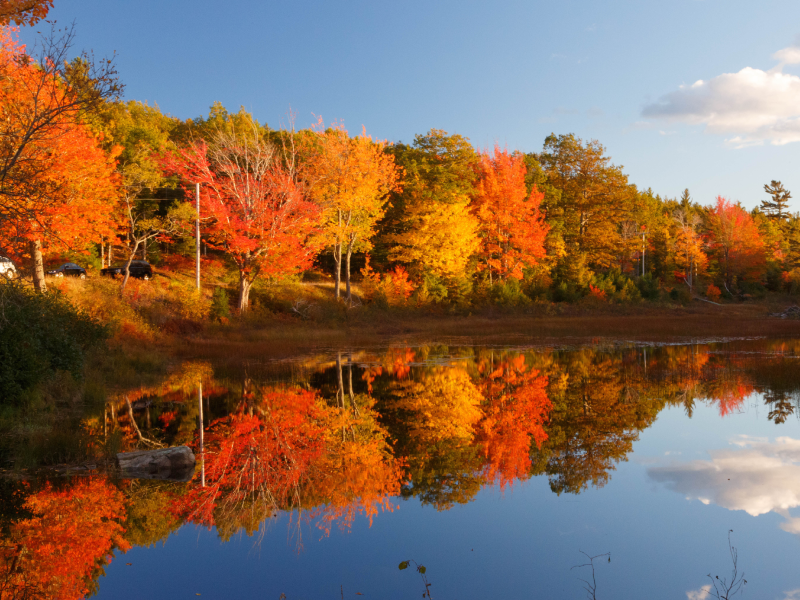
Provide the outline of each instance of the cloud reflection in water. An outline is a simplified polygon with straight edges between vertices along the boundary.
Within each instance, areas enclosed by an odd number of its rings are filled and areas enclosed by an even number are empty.
[[[778,437],[771,443],[764,439],[740,436],[730,442],[735,448],[709,451],[710,460],[698,460],[647,468],[650,479],[664,484],[667,488],[707,504],[712,503],[730,510],[742,510],[753,516],[774,512],[787,519],[780,525],[783,530],[800,535],[800,517],[792,518],[788,510],[800,505],[800,440],[789,437]]]

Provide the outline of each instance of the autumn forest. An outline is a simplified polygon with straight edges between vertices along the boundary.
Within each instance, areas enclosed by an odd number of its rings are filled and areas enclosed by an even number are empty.
[[[669,567],[669,597],[708,598],[719,588],[686,583],[712,551],[701,543],[768,512],[781,516],[780,535],[800,532],[789,511],[799,504],[797,441],[789,437],[800,413],[800,306],[800,217],[779,174],[748,198],[667,196],[635,184],[599,140],[552,132],[529,153],[501,145],[479,148],[465,136],[435,128],[404,141],[376,139],[365,127],[314,116],[314,126],[297,128],[294,112],[268,124],[246,110],[213,102],[207,114],[177,119],[154,103],[129,99],[115,60],[81,51],[77,27],[48,21],[54,0],[0,0],[0,600],[102,597],[281,597],[355,597],[368,589],[398,599],[421,580],[424,599],[448,589],[453,597],[557,597],[576,578],[571,555],[580,552],[590,563],[575,566],[590,598],[596,598],[599,573],[616,573],[618,595],[642,574]],[[433,593],[423,561],[439,568]],[[153,458],[146,470],[129,470],[126,462]],[[20,42],[33,24],[40,30],[33,44]],[[728,536],[736,583],[738,556]]]

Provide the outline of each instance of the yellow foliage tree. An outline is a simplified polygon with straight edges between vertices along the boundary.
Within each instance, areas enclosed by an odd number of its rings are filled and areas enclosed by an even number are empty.
[[[390,259],[411,265],[418,271],[428,271],[438,276],[447,278],[463,276],[471,256],[478,250],[480,242],[478,235],[479,223],[476,217],[472,214],[468,202],[430,203],[415,202],[408,205],[405,218],[409,227],[407,231],[390,237],[395,245],[389,255]]]
[[[350,264],[353,251],[358,248],[368,250],[371,246],[370,239],[375,231],[375,225],[384,214],[389,192],[398,189],[398,173],[393,156],[384,152],[385,142],[375,141],[363,131],[360,136],[351,138],[342,125],[335,125],[326,131],[317,133],[309,140],[307,178],[310,184],[313,198],[322,208],[322,220],[326,239],[333,247],[336,266],[335,279],[336,298],[340,297],[341,266],[344,252],[347,301],[351,302]]]

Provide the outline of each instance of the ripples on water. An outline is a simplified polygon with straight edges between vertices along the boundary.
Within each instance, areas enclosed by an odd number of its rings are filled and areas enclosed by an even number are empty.
[[[98,474],[35,480],[1,479],[3,543],[0,556],[1,598],[80,598],[95,592],[102,598],[268,598],[413,597],[425,591],[418,574],[396,567],[405,558],[425,564],[434,598],[580,598],[586,595],[579,580],[589,574],[581,551],[614,556],[595,563],[598,598],[706,598],[709,572],[730,577],[729,529],[748,583],[746,594],[758,598],[800,598],[795,566],[800,532],[800,434],[798,420],[800,341],[743,340],[739,341],[650,347],[607,344],[559,350],[436,346],[357,350],[275,364],[251,364],[219,369],[204,363],[185,363],[158,386],[121,392],[102,414],[86,416],[84,425],[99,447],[112,443],[128,450],[142,444],[126,409],[129,400],[141,437],[163,445],[190,444],[200,457],[198,388],[202,385],[203,459],[190,482],[118,480]]]

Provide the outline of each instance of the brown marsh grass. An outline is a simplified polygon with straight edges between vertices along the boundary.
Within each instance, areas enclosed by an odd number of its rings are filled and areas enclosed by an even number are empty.
[[[423,310],[353,311],[346,322],[318,322],[295,319],[267,322],[233,322],[225,328],[209,328],[202,334],[181,342],[174,350],[179,356],[202,358],[214,361],[267,360],[334,349],[382,346],[405,343],[413,345],[433,342],[459,344],[571,345],[603,340],[665,343],[714,338],[781,337],[800,337],[800,320],[785,320],[768,316],[789,303],[732,304],[719,306],[697,303],[686,307],[649,305],[588,307],[547,305],[525,314],[497,310],[463,316],[431,313]]]

